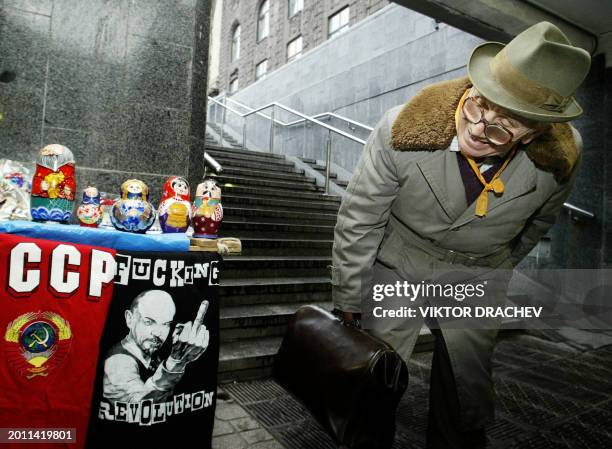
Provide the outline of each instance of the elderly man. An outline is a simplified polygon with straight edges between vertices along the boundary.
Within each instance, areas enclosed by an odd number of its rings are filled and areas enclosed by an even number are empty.
[[[209,333],[206,327],[202,324],[206,310],[207,302],[203,301],[193,323],[189,322],[177,325],[173,334],[171,354],[164,360],[159,359],[159,351],[170,334],[176,309],[173,299],[168,293],[162,290],[147,290],[138,295],[133,301],[129,310],[125,311],[126,324],[129,330],[128,335],[109,350],[104,364],[103,395],[108,400],[126,402],[139,402],[145,399],[151,399],[157,402],[167,399],[184,374],[186,365],[200,357],[208,347]]]
[[[557,27],[544,21],[524,31],[506,45],[490,42],[476,48],[469,59],[468,77],[427,86],[404,106],[389,110],[369,138],[339,211],[333,250],[332,284],[335,310],[347,321],[355,321],[361,312],[362,278],[374,265],[390,271],[400,279],[416,280],[438,269],[476,267],[512,269],[534,246],[553,224],[572,187],[580,157],[580,135],[566,123],[583,113],[573,96],[590,68],[590,55],[584,50],[574,47]],[[432,365],[427,448],[484,448],[486,443],[485,426],[493,415],[493,386],[490,364],[498,329],[450,329],[440,325],[441,330],[433,330],[436,340]],[[410,357],[421,326],[397,326],[390,323],[388,328],[372,332],[389,342],[406,360]]]

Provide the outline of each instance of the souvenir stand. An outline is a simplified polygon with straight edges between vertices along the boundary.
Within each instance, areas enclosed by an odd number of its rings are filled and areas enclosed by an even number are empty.
[[[222,216],[220,188],[210,179],[199,185],[192,204],[186,179],[173,176],[167,180],[158,209],[149,202],[147,185],[137,179],[127,180],[121,185],[121,196],[113,199],[92,186],[84,190],[80,204],[76,204],[74,159],[70,150],[60,145],[50,145],[41,150],[34,173],[9,161],[0,161],[3,174],[0,197],[0,289],[2,293],[0,369],[0,420],[19,445],[63,442],[66,447],[80,448],[139,447],[181,447],[197,441],[199,447],[210,447],[215,412],[219,345],[219,315],[218,286],[222,268],[222,254],[240,252],[240,242],[235,239],[216,239]]]

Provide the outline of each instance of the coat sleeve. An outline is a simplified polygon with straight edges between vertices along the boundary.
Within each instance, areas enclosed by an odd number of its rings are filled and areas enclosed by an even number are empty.
[[[348,312],[360,312],[361,292],[361,278],[364,272],[373,266],[389,217],[392,204],[399,191],[399,183],[394,158],[394,151],[391,147],[391,120],[395,115],[391,111],[386,114],[373,131],[368,140],[350,182],[340,208],[334,234],[334,241],[332,255],[332,295],[335,308]]]
[[[582,142],[580,134],[573,128],[575,138],[580,152],[578,159],[568,180],[559,186],[542,206],[530,217],[522,231],[516,239],[512,249],[511,259],[513,266],[518,265],[521,261],[538,243],[541,239],[555,223],[564,203],[568,198],[575,183],[575,180],[581,164]]]

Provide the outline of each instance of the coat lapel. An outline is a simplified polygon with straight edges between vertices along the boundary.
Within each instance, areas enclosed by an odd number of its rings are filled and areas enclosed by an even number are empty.
[[[434,152],[431,156],[416,163],[426,180],[439,203],[449,218],[450,223],[454,223],[461,215],[467,207],[467,202],[465,198],[465,191],[455,153],[448,150]]]
[[[519,150],[512,161],[508,165],[500,176],[505,186],[503,194],[498,196],[491,192],[488,193],[489,203],[488,201],[487,215],[498,206],[523,195],[533,190],[536,186],[537,175],[536,170],[523,150]],[[479,218],[475,214],[475,207],[476,201],[474,201],[453,224],[450,229],[453,229],[464,225],[478,218],[482,220],[487,218],[487,216]]]

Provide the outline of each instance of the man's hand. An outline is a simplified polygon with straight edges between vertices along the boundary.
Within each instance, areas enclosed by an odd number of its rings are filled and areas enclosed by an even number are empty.
[[[361,313],[357,313],[342,311],[338,309],[333,309],[332,314],[339,318],[344,324],[353,326],[359,328],[361,327]]]
[[[166,368],[170,371],[182,371],[187,364],[197,359],[204,353],[208,346],[209,342],[209,332],[206,327],[202,324],[209,304],[208,300],[203,300],[199,308],[194,322],[189,322],[177,325],[173,333],[172,348],[170,356],[166,362]]]

